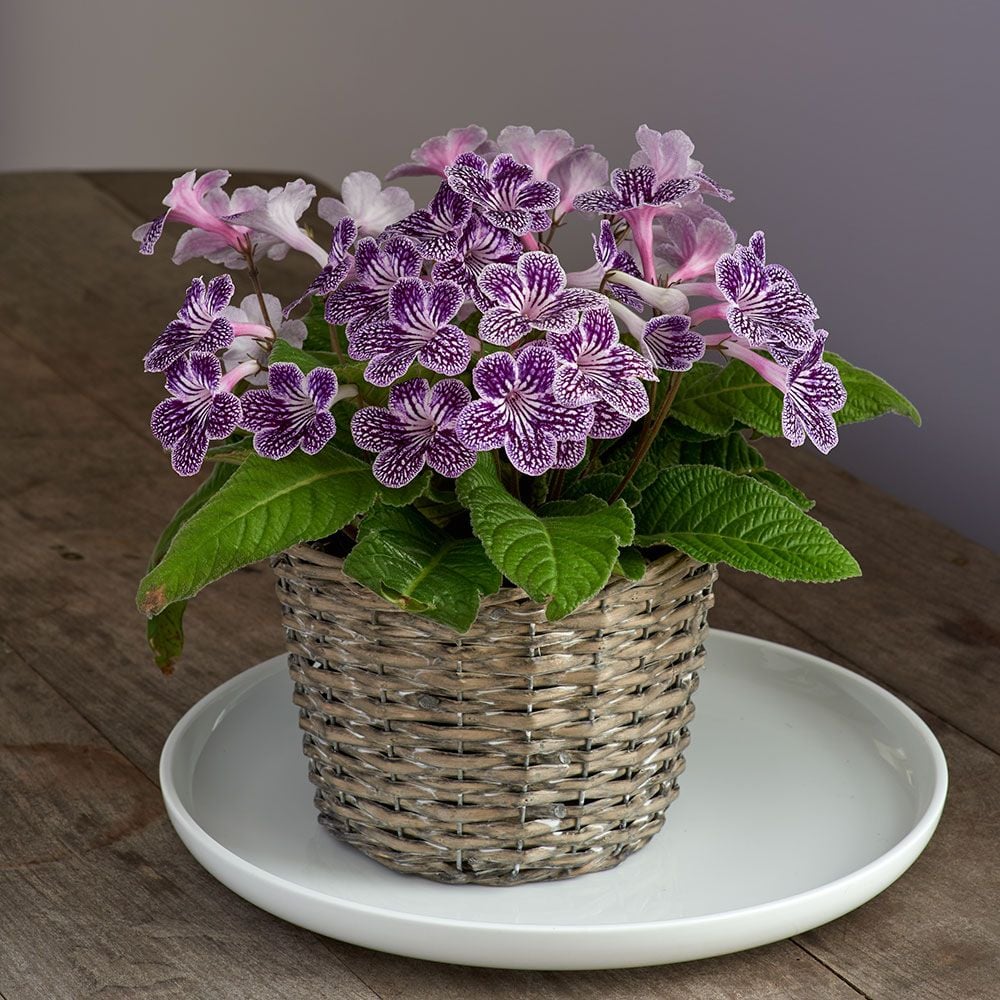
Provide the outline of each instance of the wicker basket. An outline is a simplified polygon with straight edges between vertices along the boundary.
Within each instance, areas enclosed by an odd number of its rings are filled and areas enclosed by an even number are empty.
[[[477,620],[465,636],[397,608],[342,574],[342,559],[310,546],[297,546],[273,560],[288,642],[290,671],[321,822],[337,836],[392,869],[450,883],[505,885],[569,877],[610,868],[644,846],[663,824],[665,811],[676,796],[703,650],[716,570],[673,551],[651,563],[642,582],[617,579],[578,611],[559,622],[546,622],[543,609],[512,586],[485,600]]]

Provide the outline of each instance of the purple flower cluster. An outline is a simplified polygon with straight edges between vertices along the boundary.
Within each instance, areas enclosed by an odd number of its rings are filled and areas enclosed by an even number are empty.
[[[232,269],[248,268],[253,287],[237,309],[230,275],[193,280],[181,308],[145,355],[146,370],[165,373],[169,397],[154,410],[153,429],[184,476],[200,469],[210,441],[245,429],[260,455],[279,460],[299,448],[311,455],[328,445],[337,429],[331,409],[340,399],[366,398],[365,385],[389,389],[387,405],[355,408],[349,424],[355,445],[374,454],[373,473],[384,486],[403,486],[426,468],[452,479],[470,467],[478,452],[502,450],[514,468],[532,477],[580,463],[590,439],[617,438],[648,413],[657,371],[684,372],[710,348],[751,366],[784,393],[783,431],[794,445],[809,437],[825,452],[837,441],[833,415],[845,399],[836,369],[822,358],[826,334],[815,329],[816,308],[786,268],[766,262],[762,232],[743,246],[705,196],[727,201],[732,195],[706,176],[685,133],[638,129],[638,149],[628,164],[609,173],[606,159],[565,132],[509,125],[491,142],[484,129],[472,125],[426,141],[386,179],[429,174],[441,182],[427,207],[416,208],[408,192],[361,171],[346,176],[339,197],[320,200],[319,216],[333,227],[325,250],[299,222],[316,193],[303,179],[275,189],[242,188],[226,194],[227,171],[185,174],[174,182],[162,216],[135,231],[141,253],[151,253],[169,221],[189,226],[178,242],[175,260],[199,256]],[[336,348],[365,363],[363,380],[337,369],[268,362],[277,340],[301,346],[306,326],[290,314],[319,298]],[[320,269],[300,297],[283,309],[258,283],[256,262],[283,257],[290,249],[308,255]],[[594,265],[569,274],[551,247],[566,213],[575,211],[603,216],[593,240]],[[245,379],[260,387],[236,392]],[[725,320],[726,329],[702,326]]]

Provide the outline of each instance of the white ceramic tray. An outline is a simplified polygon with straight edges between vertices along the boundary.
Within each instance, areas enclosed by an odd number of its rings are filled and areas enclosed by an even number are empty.
[[[276,657],[233,678],[200,701],[180,720],[164,746],[159,776],[172,825],[195,858],[227,887],[263,909],[309,929],[359,945],[423,959],[506,968],[559,970],[639,966],[704,958],[779,940],[834,919],[872,898],[899,877],[926,847],[942,811],[948,781],[944,756],[932,733],[912,711],[880,687],[827,661],[761,640],[713,631],[679,797],[668,813],[666,825],[647,847],[611,871],[565,881],[504,888],[442,885],[392,872],[337,841],[317,824],[284,657]]]

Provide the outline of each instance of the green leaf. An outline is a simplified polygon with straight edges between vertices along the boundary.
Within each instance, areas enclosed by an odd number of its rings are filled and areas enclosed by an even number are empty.
[[[479,610],[480,596],[496,593],[502,581],[501,574],[491,562],[477,539],[451,537],[411,508],[392,508],[379,505],[364,520],[355,546],[345,559],[344,569],[347,574],[404,609],[416,612],[463,632],[473,623]]]
[[[565,499],[575,499],[588,495],[595,496],[606,501],[621,481],[622,475],[616,472],[601,471],[574,481],[565,488],[563,495]],[[622,498],[627,505],[631,507],[638,503],[642,493],[633,480],[626,487],[622,494]]]
[[[549,621],[566,615],[594,595],[605,585],[618,559],[620,545],[631,544],[634,528],[632,513],[621,499],[612,505],[591,496],[575,500],[550,502],[537,515],[513,497],[501,485],[491,455],[484,454],[458,481],[457,494],[470,513],[473,530],[496,567],[537,602],[549,601],[545,614]]]
[[[628,546],[621,549],[614,571],[628,579],[634,581],[640,580],[645,576],[647,563],[639,548]]]
[[[764,457],[750,445],[741,433],[736,432],[721,438],[715,438],[700,443],[688,442],[680,442],[676,464],[689,465],[705,464],[715,466],[737,474],[748,474],[765,467]]]
[[[861,575],[857,562],[827,529],[769,486],[747,476],[740,476],[712,466],[677,466],[661,473],[656,482],[644,491],[642,502],[636,510],[637,545],[669,544],[702,561],[727,563],[737,569],[755,572],[781,580],[825,582]]]
[[[809,511],[816,503],[780,475],[770,469],[759,469],[750,473],[751,477],[765,484],[793,503],[803,511]]]
[[[137,600],[140,610],[148,615],[157,614],[170,603],[191,597],[209,583],[247,564],[273,555],[296,543],[331,535],[372,504],[379,489],[368,464],[330,445],[314,457],[297,452],[277,462],[254,455],[248,457],[217,492],[179,528],[161,562],[150,571],[140,584]]]
[[[329,351],[329,340],[327,339],[326,350],[311,349],[307,350],[296,348],[281,338],[277,338],[271,351],[269,362],[286,362],[296,364],[305,374],[317,367],[337,368],[339,360],[337,355]],[[358,364],[359,368],[363,369],[363,364]]]
[[[715,435],[727,433],[733,425],[733,415],[724,393],[720,392],[719,378],[730,366],[722,367],[706,362],[698,362],[681,379],[670,413],[672,418],[701,433]]]
[[[147,621],[147,640],[159,668],[166,673],[172,672],[173,665],[182,653],[184,643],[183,620],[187,601],[175,601]],[[213,496],[214,496],[236,471],[236,466],[232,464],[221,464],[212,469],[211,473],[177,511],[161,535],[149,560],[148,569],[152,569],[163,559],[180,527]]]
[[[408,506],[426,493],[431,479],[431,473],[430,469],[424,469],[415,479],[405,486],[397,488],[391,488],[376,484],[378,494],[383,503],[391,506],[400,507]]]
[[[856,367],[832,352],[824,352],[824,359],[835,365],[839,372],[847,393],[847,402],[842,410],[834,415],[838,425],[869,420],[887,413],[894,413],[907,417],[917,426],[921,426],[921,417],[915,406],[887,382],[870,371]]]
[[[325,319],[325,299],[314,296],[311,301],[310,312],[303,318],[307,332],[303,346],[306,351],[328,351],[331,347],[331,331]],[[338,328],[334,328],[335,334],[339,333]]]

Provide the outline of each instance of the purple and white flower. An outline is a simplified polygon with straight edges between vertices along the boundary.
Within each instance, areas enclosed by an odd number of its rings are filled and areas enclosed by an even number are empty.
[[[275,362],[269,367],[267,389],[248,389],[242,396],[242,426],[254,433],[254,450],[264,457],[277,460],[286,457],[298,448],[311,455],[320,451],[335,435],[336,425],[330,409],[337,398],[339,386],[336,374],[330,369],[319,367],[304,375],[295,363]]]
[[[784,346],[795,352],[807,351],[815,339],[814,320],[819,316],[812,300],[800,290],[793,275],[781,265],[766,265],[764,234],[758,230],[751,238],[747,246],[738,246],[734,252],[723,256],[718,260],[715,270],[717,286],[730,304],[725,315],[733,332],[754,347]]]
[[[822,453],[828,453],[838,442],[838,430],[833,414],[844,407],[847,395],[837,368],[823,359],[823,350],[827,335],[826,331],[818,330],[808,350],[787,368],[757,353],[745,344],[734,340],[728,340],[722,346],[725,353],[744,362],[783,393],[782,422],[783,434],[793,446],[801,446],[807,436]]]
[[[705,338],[692,330],[690,317],[682,315],[656,316],[646,324],[639,340],[641,350],[657,368],[672,371],[687,371],[704,356],[706,348]]]
[[[389,315],[389,296],[392,288],[401,278],[420,276],[423,263],[420,253],[407,237],[397,235],[388,238],[381,247],[373,238],[364,238],[357,243],[354,262],[356,279],[340,286],[331,293],[326,302],[325,317],[328,323],[348,326],[348,334],[368,326],[385,325]]]
[[[172,396],[156,405],[151,417],[151,429],[163,447],[171,452],[171,465],[180,476],[191,476],[199,471],[206,456],[210,440],[227,438],[236,429],[241,417],[241,400],[230,391],[250,369],[249,365],[223,376],[220,361],[211,353],[196,352],[177,361],[166,371],[166,387]]]
[[[465,153],[447,171],[448,182],[452,189],[477,205],[488,222],[495,226],[520,236],[548,229],[551,224],[549,213],[559,203],[559,190],[554,184],[534,179],[531,168],[517,162],[509,154],[499,154],[490,165],[476,153]]]
[[[235,291],[232,279],[227,273],[213,278],[206,284],[203,277],[192,279],[176,319],[171,321],[155,341],[143,360],[146,372],[163,372],[180,358],[194,351],[212,354],[229,346],[234,338],[234,328],[224,314]]]
[[[642,125],[636,132],[636,141],[640,148],[632,157],[630,166],[651,165],[655,171],[658,184],[668,179],[692,177],[698,181],[699,189],[728,201],[733,200],[732,192],[719,186],[704,174],[703,165],[692,157],[694,150],[694,143],[682,130],[677,130],[661,133]]]
[[[458,420],[457,428],[460,439],[473,451],[486,451],[503,447],[513,467],[527,475],[540,476],[556,464],[558,442],[585,439],[594,421],[593,407],[589,405],[574,406],[558,402],[552,392],[557,366],[556,358],[550,347],[531,342],[515,355],[500,351],[483,357],[473,371],[473,383],[480,398],[466,406]]]
[[[735,244],[735,234],[718,212],[703,203],[697,195],[684,201],[679,211],[658,220],[662,238],[654,243],[654,252],[659,259],[663,260],[672,272],[670,279],[672,283],[686,282],[706,274],[714,274],[716,262],[723,255],[733,251]]]
[[[344,217],[334,227],[326,264],[300,297],[286,307],[283,315],[288,316],[303,300],[310,296],[328,296],[343,282],[349,272],[354,260],[353,256],[348,252],[358,235],[357,226],[352,218]]]
[[[225,311],[225,318],[232,324],[234,335],[232,344],[222,357],[223,367],[228,372],[250,361],[256,362],[262,369],[266,366],[275,335],[292,346],[300,349],[305,341],[307,330],[304,321],[286,319],[278,298],[265,292],[263,296],[266,318],[257,295],[253,294],[246,296],[238,307],[230,305]],[[249,383],[257,385],[267,384],[267,373],[263,370],[246,377]]]
[[[144,255],[152,254],[168,219],[185,224],[214,235],[221,245],[239,251],[247,230],[230,224],[222,218],[230,212],[230,199],[221,189],[231,176],[227,170],[213,170],[196,179],[196,170],[191,170],[173,180],[171,190],[163,200],[168,210],[152,221],[136,228],[131,236],[140,243],[139,252]]]
[[[655,283],[656,272],[652,246],[652,223],[656,216],[675,211],[676,201],[698,189],[698,181],[691,177],[669,178],[658,183],[655,169],[646,163],[633,167],[611,171],[610,188],[600,188],[578,195],[574,200],[574,208],[579,211],[616,215],[628,223],[643,266],[643,274],[647,282]]]
[[[463,154],[473,151],[487,156],[492,150],[487,131],[478,125],[470,125],[463,128],[451,129],[446,135],[433,137],[427,140],[419,147],[412,151],[410,162],[398,165],[388,172],[385,179],[390,180],[405,176],[413,176],[438,175],[445,178],[448,168]]]
[[[610,312],[599,307],[583,313],[578,325],[569,332],[548,334],[547,342],[556,357],[557,367],[552,388],[554,397],[561,402],[576,404],[603,402],[633,421],[649,412],[649,399],[641,380],[658,381],[650,361],[620,341],[618,329]]]
[[[497,137],[496,144],[500,152],[508,154],[518,162],[527,166],[531,169],[536,179],[543,181],[548,179],[548,175],[556,163],[568,156],[575,149],[573,137],[563,129],[535,131],[531,126],[506,126]]]
[[[316,193],[315,186],[299,179],[287,183],[284,187],[276,187],[267,192],[263,202],[255,207],[228,215],[223,221],[251,229],[256,234],[263,234],[313,257],[321,267],[326,266],[328,254],[306,233],[298,226],[298,220],[311,203]]]
[[[447,478],[456,478],[475,464],[476,453],[460,441],[455,428],[458,418],[471,399],[471,394],[464,384],[454,379],[442,379],[431,388],[425,379],[420,378],[407,381],[391,388],[388,408],[366,406],[356,411],[352,418],[351,427],[355,444],[362,449],[378,453],[373,464],[373,475],[384,486],[396,488],[409,484],[426,466]]]
[[[452,322],[466,297],[458,284],[446,280],[432,284],[414,277],[404,277],[397,281],[389,291],[389,323],[370,326],[348,332],[351,358],[370,361],[365,370],[365,379],[375,386],[387,386],[404,375],[415,360],[434,372],[449,375],[458,375],[465,371],[471,359],[472,347],[468,335]]]
[[[593,237],[595,264],[584,271],[567,273],[567,282],[570,286],[598,290],[605,286],[607,271],[616,270],[640,278],[638,267],[632,255],[616,241],[612,227],[608,220],[602,220],[598,234]],[[644,307],[644,303],[640,297],[625,285],[611,282],[607,284],[607,289],[620,301],[632,309],[641,311]]]
[[[439,262],[451,261],[459,255],[461,238],[466,231],[472,212],[472,203],[466,198],[452,190],[447,183],[443,183],[426,210],[418,210],[398,222],[392,229],[413,239],[422,255],[431,260]]]
[[[457,244],[457,254],[453,259],[435,264],[433,274],[435,280],[453,280],[461,286],[468,297],[473,298],[482,309],[488,308],[490,302],[479,292],[478,280],[485,268],[493,263],[515,264],[523,252],[523,247],[510,233],[495,228],[474,215],[469,221]]]
[[[404,218],[414,210],[413,198],[404,188],[394,186],[382,189],[381,181],[375,174],[365,171],[358,171],[345,176],[341,186],[341,199],[325,197],[318,202],[318,215],[333,226],[348,217],[352,218],[362,236],[377,236],[390,226]]]
[[[598,401],[594,406],[594,422],[588,433],[588,437],[600,440],[616,439],[628,431],[632,422],[629,418],[602,401]]]
[[[581,288],[567,288],[566,275],[555,255],[540,251],[532,251],[522,255],[513,266],[509,264],[491,264],[486,266],[479,277],[478,289],[492,303],[483,313],[479,326],[480,337],[490,343],[505,346],[513,345],[534,329],[550,332],[568,331],[577,323],[579,311],[599,305],[602,300],[595,292]]]

